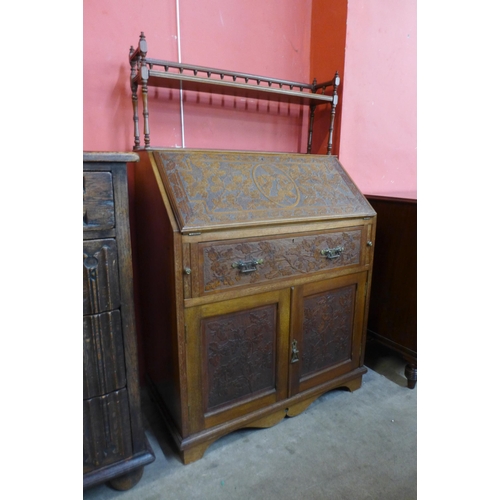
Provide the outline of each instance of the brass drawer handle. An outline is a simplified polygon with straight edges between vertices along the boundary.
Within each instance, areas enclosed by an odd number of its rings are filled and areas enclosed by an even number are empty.
[[[322,249],[320,253],[325,256],[329,259],[335,259],[340,257],[342,252],[344,251],[344,247],[342,246],[338,246],[334,248],[328,248],[323,250]]]
[[[259,265],[263,264],[263,259],[253,259],[249,261],[241,261],[241,260],[232,264],[233,269],[234,268],[238,268],[242,273],[246,273],[255,271],[257,270],[256,266]]]

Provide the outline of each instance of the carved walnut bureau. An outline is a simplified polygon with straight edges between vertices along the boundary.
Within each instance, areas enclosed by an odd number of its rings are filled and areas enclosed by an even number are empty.
[[[127,162],[138,161],[138,155],[127,153],[83,153],[83,484],[85,488],[107,481],[113,488],[122,490],[131,488],[141,479],[144,466],[155,459],[143,430],[141,416],[133,294],[127,179]]]
[[[272,426],[285,417],[296,416],[323,393],[334,388],[358,389],[366,370],[363,361],[374,243],[376,214],[334,156],[198,150],[155,149],[139,151],[140,160],[135,166],[135,198],[137,229],[137,268],[147,380],[185,464],[201,458],[208,446],[218,438],[238,428]]]

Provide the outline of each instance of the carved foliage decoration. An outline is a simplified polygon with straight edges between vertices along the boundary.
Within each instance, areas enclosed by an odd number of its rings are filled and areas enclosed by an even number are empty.
[[[304,219],[319,219],[374,214],[372,209],[334,156],[312,155],[288,155],[267,153],[207,151],[157,151],[154,156],[168,181],[175,203],[175,207],[182,230],[191,230],[212,227],[230,226],[235,224]]]
[[[205,292],[236,286],[245,285],[302,274],[327,270],[349,265],[356,265],[360,263],[361,240],[361,229],[356,229],[329,233],[296,237],[269,239],[262,241],[239,242],[222,244],[210,244],[202,246],[203,258],[203,288]],[[255,272],[243,273],[238,269],[231,266],[238,261],[249,261],[253,259],[263,259],[262,264],[258,266]],[[339,247],[343,248],[342,252],[337,259],[329,259],[320,253],[323,249]]]
[[[301,376],[309,374],[335,365],[351,358],[352,335],[355,293],[356,291],[355,284],[338,289],[332,290],[305,298],[304,305],[303,339],[302,350]]]
[[[207,386],[205,406],[207,410],[245,398],[265,390],[272,390],[275,386],[276,333],[277,325],[277,306],[273,304],[235,313],[204,319],[202,323],[202,328],[206,353],[207,379]]]

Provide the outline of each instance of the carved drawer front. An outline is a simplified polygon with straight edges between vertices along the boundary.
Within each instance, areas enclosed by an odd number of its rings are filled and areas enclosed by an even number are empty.
[[[83,395],[84,399],[100,396],[125,387],[126,383],[126,377],[124,351],[120,310],[94,315],[83,316]]]
[[[120,303],[119,279],[118,274],[118,259],[116,241],[113,239],[104,239],[100,240],[92,240],[84,241],[83,246],[83,314],[94,314],[119,308]]]
[[[234,287],[260,283],[272,280],[345,267],[359,265],[361,261],[361,252],[362,228],[348,228],[343,230],[317,234],[249,240],[236,240],[227,242],[200,244],[200,290],[202,294]]]
[[[115,221],[113,191],[113,182],[111,172],[84,172],[83,177],[83,230],[97,230],[110,229],[115,226]]]
[[[127,391],[123,389],[104,396],[93,398],[83,402],[83,472],[85,473],[123,459],[129,458],[132,454],[131,432]]]

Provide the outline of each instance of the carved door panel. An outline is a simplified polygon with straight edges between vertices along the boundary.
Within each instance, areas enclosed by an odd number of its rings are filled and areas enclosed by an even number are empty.
[[[288,345],[290,306],[290,290],[286,289],[194,307],[186,310],[187,365],[188,385],[189,423],[191,433],[205,429],[269,405],[287,397]]]
[[[294,287],[292,298],[292,324],[290,362],[290,383],[289,388],[290,396],[318,385],[349,372],[359,366],[363,325],[363,316],[367,274],[364,272]]]

